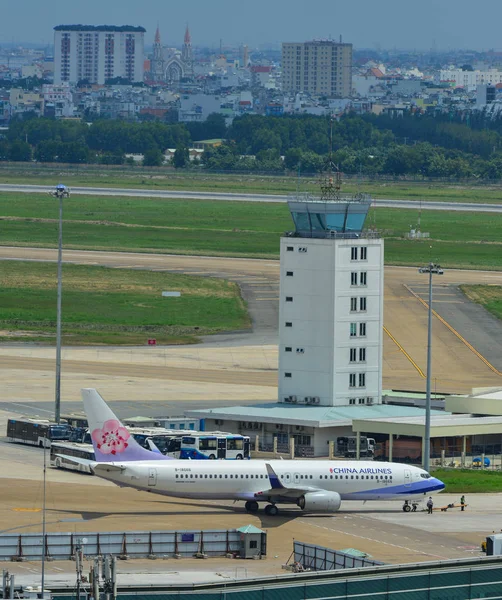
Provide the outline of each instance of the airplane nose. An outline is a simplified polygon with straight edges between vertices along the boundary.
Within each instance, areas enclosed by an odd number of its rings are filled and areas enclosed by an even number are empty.
[[[434,478],[433,481],[433,486],[435,490],[440,491],[444,489],[445,489],[445,485],[441,480]]]

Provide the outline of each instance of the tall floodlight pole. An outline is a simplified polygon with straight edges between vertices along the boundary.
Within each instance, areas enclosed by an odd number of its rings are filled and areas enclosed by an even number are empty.
[[[59,200],[59,219],[58,242],[57,282],[57,314],[56,337],[56,370],[55,393],[55,420],[59,425],[61,418],[61,341],[62,327],[61,323],[62,301],[62,238],[63,216],[63,198],[69,197],[69,189],[60,183],[56,188],[52,195]]]
[[[431,389],[432,335],[432,274],[443,275],[443,271],[439,265],[429,263],[429,265],[419,269],[419,273],[425,273],[429,274],[429,287],[428,310],[428,329],[427,352],[426,394],[425,436],[424,437],[424,469],[428,472],[430,469],[430,438],[431,416]]]

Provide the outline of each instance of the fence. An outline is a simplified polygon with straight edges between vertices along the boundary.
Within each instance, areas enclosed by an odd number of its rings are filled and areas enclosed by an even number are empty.
[[[373,560],[364,556],[357,556],[341,551],[337,551],[323,547],[301,542],[294,541],[294,558],[295,562],[300,564],[303,568],[316,571],[324,571],[340,569],[356,568],[383,565],[384,563]]]
[[[112,555],[121,558],[186,557],[192,557],[199,554],[213,557],[239,553],[240,547],[240,533],[236,530],[207,530],[199,531],[106,532],[102,533],[87,532],[77,533],[47,533],[44,540],[41,533],[9,534],[0,536],[0,561],[34,561],[42,559],[42,550],[45,544],[45,556],[50,560],[71,560],[75,555],[76,549],[79,545],[86,556]]]

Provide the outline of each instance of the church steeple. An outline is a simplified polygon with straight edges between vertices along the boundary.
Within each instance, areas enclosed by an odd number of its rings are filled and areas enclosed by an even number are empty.
[[[193,75],[193,54],[191,41],[191,37],[189,29],[188,24],[187,24],[185,32],[181,58],[186,67],[186,75],[189,76]]]
[[[184,45],[190,45],[191,47],[191,37],[188,25],[187,23],[184,39]]]
[[[163,50],[161,42],[160,31],[159,25],[157,25],[154,41],[153,48],[153,56],[151,62],[151,67],[150,69],[153,80],[159,82],[164,80],[165,74],[165,64]]]

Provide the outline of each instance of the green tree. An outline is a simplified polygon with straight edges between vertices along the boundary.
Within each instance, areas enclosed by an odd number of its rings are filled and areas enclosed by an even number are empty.
[[[187,147],[182,145],[178,145],[175,151],[173,156],[172,161],[173,166],[177,169],[186,167],[189,163],[189,151]]]
[[[296,170],[299,166],[301,167],[302,150],[299,148],[292,148],[287,150],[285,154],[284,163],[285,168],[291,170]]]
[[[9,156],[9,160],[13,161],[26,162],[31,160],[32,156],[32,150],[30,144],[22,141],[13,141],[10,146]]]
[[[144,153],[143,166],[148,166],[155,167],[162,166],[164,157],[161,151],[156,146],[149,149]]]

